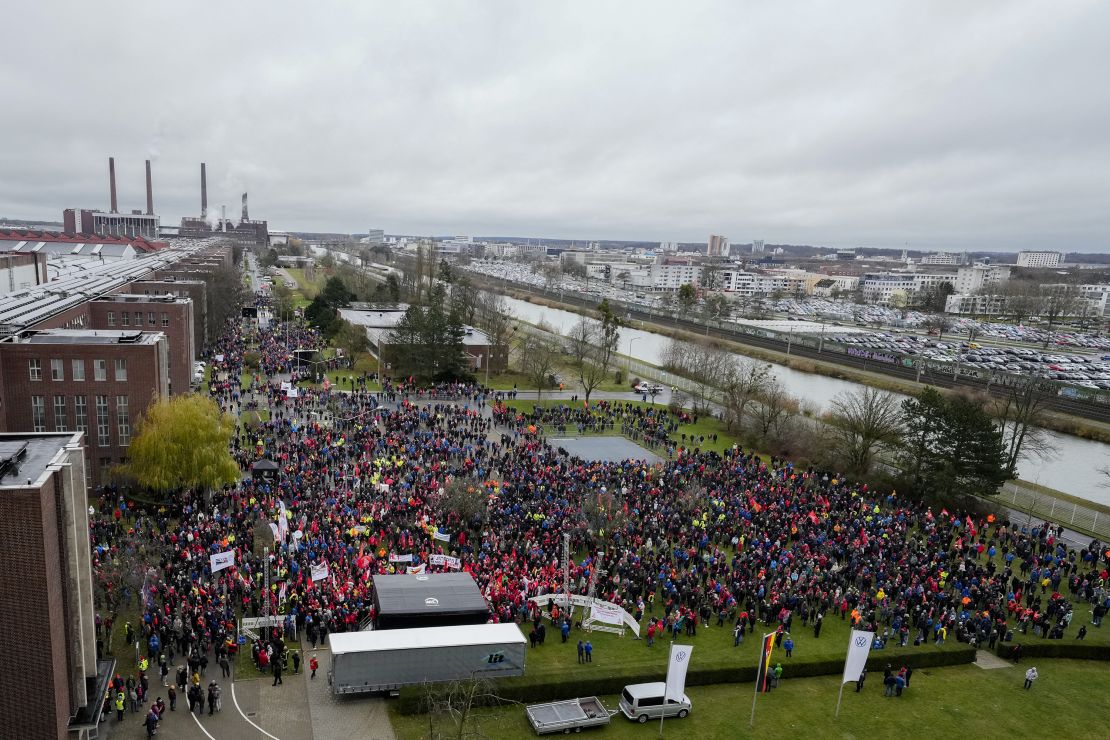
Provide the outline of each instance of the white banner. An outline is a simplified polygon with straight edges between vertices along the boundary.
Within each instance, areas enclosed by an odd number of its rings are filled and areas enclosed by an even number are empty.
[[[398,555],[390,554],[389,561],[393,563],[397,563],[406,562],[411,563],[414,555],[410,554],[402,554]]]
[[[618,608],[614,608],[604,604],[595,603],[591,605],[591,618],[597,621],[609,624],[618,625],[623,624],[623,618],[622,611]]]
[[[235,551],[225,551],[227,552],[218,553],[210,556],[210,566],[213,574],[221,570],[232,566],[235,562]]]
[[[451,536],[450,534],[439,532],[438,530],[433,533],[433,539],[446,542],[450,542]]]
[[[874,633],[865,631],[853,630],[851,632],[842,681],[844,683],[858,680],[865,666],[873,640]]]
[[[271,521],[268,524],[271,529],[273,537],[275,541],[280,541],[280,531],[277,523]]]
[[[279,535],[282,542],[284,542],[288,534],[289,527],[287,513],[284,501],[279,499],[279,503],[280,509],[278,525]]]
[[[325,561],[317,564],[312,564],[310,568],[310,577],[313,582],[325,580],[329,579],[331,577],[328,565]]]
[[[431,565],[445,565],[450,568],[455,569],[461,569],[461,561],[457,558],[440,554],[433,554],[428,557]]]
[[[422,564],[418,566],[411,566],[407,567],[406,572],[409,574],[423,574],[426,569],[426,564]]]
[[[671,643],[670,656],[666,679],[665,700],[683,701],[684,689],[687,671],[692,650],[692,646]]]

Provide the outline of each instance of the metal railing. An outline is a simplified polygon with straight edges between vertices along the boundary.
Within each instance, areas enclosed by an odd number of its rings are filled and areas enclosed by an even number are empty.
[[[998,495],[989,499],[1024,512],[1039,520],[1047,520],[1088,535],[1104,540],[1110,540],[1110,514],[1093,507],[1057,497],[1048,492],[1024,485],[1021,481],[1007,481]]]

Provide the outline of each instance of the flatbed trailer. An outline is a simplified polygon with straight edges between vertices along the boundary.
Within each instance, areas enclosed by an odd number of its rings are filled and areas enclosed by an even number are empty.
[[[607,725],[617,710],[607,710],[596,696],[527,706],[525,710],[529,721],[537,735],[561,732],[565,733],[578,732],[583,728]]]

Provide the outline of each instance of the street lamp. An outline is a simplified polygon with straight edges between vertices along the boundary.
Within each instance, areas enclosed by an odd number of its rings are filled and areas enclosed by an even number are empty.
[[[641,337],[635,336],[629,338],[628,347],[628,352],[626,364],[626,373],[629,379],[631,376],[631,370],[632,348],[633,343]]]

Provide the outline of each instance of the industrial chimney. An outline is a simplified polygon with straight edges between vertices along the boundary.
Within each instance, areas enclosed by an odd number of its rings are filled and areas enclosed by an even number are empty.
[[[206,174],[206,167],[205,163],[201,163],[201,219],[207,219],[207,197]]]
[[[249,221],[248,212],[248,195],[245,191],[242,195],[242,210],[241,221],[245,223]]]
[[[109,160],[110,184],[110,212],[114,214],[118,212],[116,181],[115,172],[114,157],[110,157]]]
[[[221,205],[221,215],[222,213],[220,231],[226,232],[227,228],[226,205]]]
[[[152,189],[151,166],[150,160],[146,160],[145,164],[146,178],[146,202],[147,206],[146,215],[153,215],[153,198]]]

